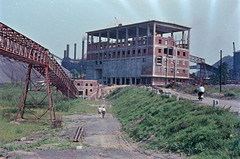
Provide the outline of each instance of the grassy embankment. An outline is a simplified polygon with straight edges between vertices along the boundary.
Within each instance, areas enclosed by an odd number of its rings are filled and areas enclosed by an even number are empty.
[[[240,90],[239,88],[231,87],[233,88],[223,89],[222,90],[221,95],[222,93],[223,97],[230,99],[239,99],[240,97]],[[219,93],[220,89],[220,86],[204,86],[205,90],[206,93],[208,94]],[[198,87],[189,87],[191,88],[187,88],[185,91],[185,93],[190,93],[188,94],[195,93],[196,93],[196,89],[197,91]]]
[[[126,132],[126,135],[129,139],[142,144],[142,148],[147,149],[153,149],[156,151],[164,151],[169,153],[174,152],[187,155],[191,158],[231,158],[240,157],[239,130],[240,120],[236,114],[237,113],[229,112],[229,109],[219,108],[214,108],[210,106],[199,106],[192,102],[182,99],[176,102],[175,97],[169,98],[151,92],[141,88],[137,88],[136,86],[127,87],[113,98],[111,99],[114,103],[113,112],[120,121],[122,125],[122,130]]]
[[[48,112],[41,118],[43,123],[39,123],[27,122],[23,124],[19,125],[9,124],[9,122],[15,120],[23,88],[23,84],[17,83],[7,83],[7,84],[0,86],[0,123],[1,127],[0,130],[0,145],[4,143],[13,141],[17,138],[24,136],[45,128],[50,126],[48,122],[50,118]],[[89,106],[89,104],[99,104],[99,102],[80,99],[70,99],[70,103],[65,96],[64,98],[58,98],[58,103],[54,104],[56,112],[56,116],[63,115],[78,113],[95,113],[97,108]],[[33,116],[32,111],[36,114],[40,114],[46,109],[38,108],[32,108],[28,109],[28,116]],[[46,94],[40,93],[31,93],[35,99],[41,99]],[[47,105],[47,98],[42,103]],[[53,99],[55,96],[55,91],[53,91]],[[31,103],[28,99],[26,103]],[[25,117],[28,118],[28,117],[25,113]]]

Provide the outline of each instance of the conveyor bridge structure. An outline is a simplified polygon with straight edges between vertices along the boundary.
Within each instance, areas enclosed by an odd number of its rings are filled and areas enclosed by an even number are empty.
[[[19,107],[16,118],[16,122],[18,119],[18,117],[21,113],[21,117],[23,120],[23,113],[29,116],[28,118],[34,121],[44,116],[46,112],[50,111],[50,121],[55,120],[55,113],[54,106],[52,98],[52,92],[50,86],[53,85],[56,87],[56,90],[61,90],[62,94],[66,95],[68,99],[71,98],[77,98],[78,94],[78,90],[71,81],[70,79],[47,48],[44,47],[32,40],[11,28],[4,24],[0,22],[0,56],[1,56],[18,61],[28,64],[28,69],[25,83],[20,101]],[[49,101],[41,115],[35,115],[34,113],[30,113],[25,109],[28,108],[36,107],[41,104],[40,108],[42,108],[41,101],[45,100]],[[31,92],[31,88],[33,88],[34,83],[32,83],[31,78],[31,72],[37,71],[36,78],[40,78],[40,75],[44,80],[44,84],[42,84],[40,88],[36,86],[36,89]],[[38,92],[45,88],[44,92],[47,94],[39,101],[35,101],[37,100],[30,97],[32,97],[31,93]],[[30,103],[26,102],[29,97]]]

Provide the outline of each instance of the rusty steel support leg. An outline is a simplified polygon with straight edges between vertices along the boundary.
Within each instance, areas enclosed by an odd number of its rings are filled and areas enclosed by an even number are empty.
[[[58,91],[58,87],[56,90],[56,94],[55,103],[57,103],[57,101],[58,95],[57,97]]]
[[[52,123],[52,102],[51,98],[52,100],[51,95],[50,81],[48,73],[48,67],[43,68],[45,69],[45,78],[47,87],[48,101],[48,108],[50,112],[50,120]]]
[[[52,92],[50,88],[51,95],[51,99],[52,107],[52,111],[54,119],[55,120],[56,119],[55,114],[54,104],[52,96]]]
[[[23,120],[24,110],[24,109],[26,101],[28,89],[28,87],[30,83],[30,78],[32,67],[30,64],[28,67],[28,70],[25,83],[22,94],[20,101],[20,102],[17,114],[15,121],[17,121],[17,119],[22,108],[22,113],[21,117]],[[23,100],[23,105],[22,103]]]
[[[67,89],[68,95],[67,100],[68,98],[68,103],[69,101],[69,89]]]

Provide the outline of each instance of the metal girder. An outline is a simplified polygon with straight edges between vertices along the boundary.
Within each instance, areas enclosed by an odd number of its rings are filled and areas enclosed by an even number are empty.
[[[32,40],[4,24],[0,22],[0,56],[8,58],[28,64],[29,64],[28,76],[26,78],[25,86],[23,92],[20,102],[19,108],[16,119],[16,121],[21,110],[22,112],[22,119],[25,112],[26,114],[26,100],[28,96],[29,92],[29,87],[31,84],[30,73],[33,68],[39,72],[45,78],[47,89],[48,102],[49,102],[47,110],[43,115],[49,110],[50,112],[50,118],[52,121],[52,112],[54,108],[52,101],[52,95],[50,87],[50,83],[57,87],[61,92],[69,98],[77,98],[78,94],[78,91],[62,68],[55,59],[48,49],[44,47]],[[37,105],[35,103],[33,106]],[[40,117],[36,117],[37,119]],[[55,119],[55,113],[54,116]]]
[[[76,88],[58,63],[48,49],[44,47],[23,35],[4,24],[0,22],[0,56],[6,57],[11,59],[29,64],[31,64],[37,71],[39,67],[41,68],[48,67],[49,71],[50,79],[51,83],[59,89],[64,95],[68,96],[68,93],[70,98],[75,98],[79,95],[78,94],[77,88]]]

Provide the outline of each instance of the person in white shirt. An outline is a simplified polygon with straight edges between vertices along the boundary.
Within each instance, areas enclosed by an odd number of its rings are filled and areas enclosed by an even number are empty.
[[[104,118],[106,111],[105,107],[103,105],[102,112],[102,118]]]
[[[198,100],[200,98],[203,93],[204,95],[205,89],[202,84],[198,89]]]
[[[100,105],[98,108],[98,117],[101,118],[102,109]]]

